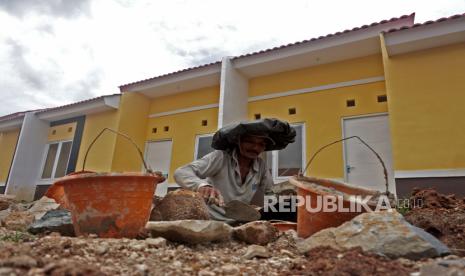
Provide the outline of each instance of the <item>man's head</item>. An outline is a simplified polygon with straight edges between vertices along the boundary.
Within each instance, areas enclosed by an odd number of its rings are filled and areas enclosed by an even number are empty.
[[[265,149],[267,145],[267,143],[275,143],[270,138],[266,136],[250,135],[245,135],[240,138],[239,143],[239,153],[244,157],[250,159],[254,159],[258,157]]]

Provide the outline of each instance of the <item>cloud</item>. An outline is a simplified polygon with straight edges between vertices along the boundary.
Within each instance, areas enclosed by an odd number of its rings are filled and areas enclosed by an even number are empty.
[[[10,59],[13,66],[18,77],[28,84],[31,88],[40,90],[46,87],[45,81],[43,77],[43,73],[36,69],[31,66],[28,62],[25,57],[26,52],[26,48],[19,44],[18,42],[8,38],[5,42],[6,45],[10,47]]]
[[[0,3],[0,8],[5,10],[8,13],[15,16],[22,17],[30,13],[44,14],[56,17],[74,17],[82,15],[90,15],[90,0],[2,0]]]
[[[71,101],[79,101],[91,98],[96,96],[101,85],[102,79],[104,74],[101,69],[95,68],[80,79],[76,81],[65,86],[64,90],[70,91],[71,95]]]
[[[0,60],[3,66],[0,67],[0,83],[3,107],[0,111],[0,116],[20,110],[57,106],[94,97],[101,94],[100,89],[104,73],[102,68],[94,64],[84,64],[80,67],[78,72],[72,72],[72,66],[77,64],[77,61],[70,64],[57,62],[51,57],[37,57],[33,47],[26,47],[28,45],[14,39],[8,38],[2,42],[7,51],[3,52],[3,59],[0,55]],[[77,54],[81,60],[85,60],[86,56],[91,54],[83,47],[83,51]]]

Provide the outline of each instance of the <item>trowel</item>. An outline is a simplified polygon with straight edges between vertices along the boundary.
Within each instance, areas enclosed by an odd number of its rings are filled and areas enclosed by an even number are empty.
[[[225,216],[229,218],[233,219],[239,222],[249,222],[259,220],[261,216],[260,212],[258,211],[259,207],[253,206],[238,200],[232,200],[229,202],[223,207],[225,211]]]
[[[259,213],[260,207],[253,206],[238,200],[233,200],[220,207],[217,203],[209,204],[209,207],[222,217],[229,220],[239,222],[249,222],[259,220],[261,217],[260,211]]]

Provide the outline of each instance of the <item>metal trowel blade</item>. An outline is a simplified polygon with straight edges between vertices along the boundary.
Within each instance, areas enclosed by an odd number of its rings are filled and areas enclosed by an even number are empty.
[[[225,216],[240,222],[247,222],[259,220],[261,216],[260,212],[254,207],[253,206],[238,200],[233,200],[229,202],[224,206],[225,214]]]

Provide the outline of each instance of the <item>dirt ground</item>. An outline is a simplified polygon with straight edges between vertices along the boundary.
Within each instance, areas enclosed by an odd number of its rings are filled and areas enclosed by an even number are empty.
[[[298,256],[294,246],[288,235],[284,235],[275,242],[267,246],[271,257],[264,259],[247,259],[243,257],[249,245],[235,241],[205,245],[186,245],[168,242],[166,246],[159,248],[152,247],[144,240],[85,238],[74,238],[51,235],[38,238],[25,234],[0,229],[0,237],[4,237],[0,243],[0,275],[182,275],[228,275],[232,274],[261,275],[276,275],[291,271],[298,263],[303,261],[303,256]]]
[[[460,256],[465,256],[465,198],[459,199],[451,195],[447,196],[439,193],[432,189],[426,189],[424,190],[415,190],[411,198],[411,202],[415,201],[421,203],[422,207],[411,209],[405,216],[406,220],[412,224],[425,230],[440,240],[450,248],[453,254]]]
[[[422,264],[434,260],[428,259],[417,262],[404,259],[392,260],[355,249],[340,252],[326,247],[316,248],[304,255],[300,255],[297,251],[291,233],[284,233],[278,240],[265,246],[270,254],[270,258],[256,258],[248,259],[244,257],[250,245],[234,241],[201,245],[190,245],[168,242],[164,245],[155,247],[146,240],[124,239],[103,239],[92,237],[81,237],[77,238],[63,237],[54,233],[40,237],[0,228],[0,275],[199,275],[203,276],[214,275],[371,275],[407,275],[411,272],[419,270]]]
[[[367,276],[374,275],[397,276],[410,275],[410,273],[415,271],[412,264],[408,264],[367,253],[365,253],[359,248],[352,249],[344,252],[338,251],[329,247],[319,247],[313,249],[307,253],[307,257],[306,261],[300,263],[287,275],[360,275]]]
[[[358,249],[339,251],[325,247],[316,248],[304,255],[299,254],[296,248],[295,240],[291,232],[284,233],[275,241],[265,246],[269,254],[266,258],[250,258],[244,257],[251,246],[242,242],[233,241],[201,245],[190,245],[168,242],[161,245],[152,243],[147,239],[102,239],[94,237],[63,237],[56,233],[36,236],[0,227],[0,276],[5,275],[199,275],[203,276],[214,275],[385,275],[409,275],[420,270],[421,266],[439,260],[425,259],[416,262],[404,259],[392,260],[376,255],[365,253]],[[411,223],[424,229],[437,237],[452,249],[453,254],[465,256],[465,201],[451,196],[440,195],[433,190],[423,190],[414,192],[411,200],[421,200],[424,207],[411,209],[406,215],[406,219]],[[458,259],[457,255],[443,258]]]

